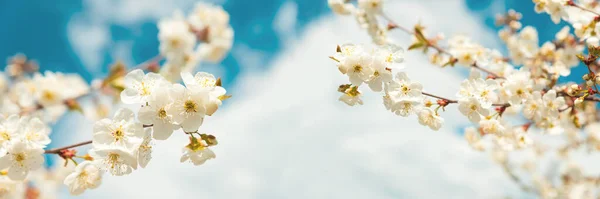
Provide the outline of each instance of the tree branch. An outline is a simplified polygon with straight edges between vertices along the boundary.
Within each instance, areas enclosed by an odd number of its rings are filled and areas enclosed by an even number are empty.
[[[46,154],[57,154],[61,152],[63,150],[77,147],[87,145],[92,143],[92,140],[87,141],[83,142],[82,142],[66,146],[58,148],[46,150],[45,151]],[[153,124],[149,124],[149,125],[144,124],[143,127],[144,128],[154,127],[153,126]]]
[[[56,154],[60,153],[60,151],[67,149],[73,148],[86,145],[92,143],[92,140],[90,140],[88,141],[82,142],[66,146],[58,148],[46,150],[45,151],[46,154]]]
[[[407,28],[399,25],[396,23],[388,16],[384,13],[380,14],[388,21],[389,25],[389,27],[393,28],[397,28],[408,34],[413,35],[415,35],[415,33]],[[452,58],[456,57],[449,52],[436,44],[432,43],[428,39],[426,43],[427,46],[435,49],[439,52],[450,56],[450,59],[454,59]],[[477,63],[474,63],[470,66],[484,72],[494,77],[495,78],[503,79],[505,78],[493,72],[483,68],[477,65]]]

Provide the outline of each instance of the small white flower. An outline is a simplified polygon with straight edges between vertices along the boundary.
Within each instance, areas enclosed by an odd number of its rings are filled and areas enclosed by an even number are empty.
[[[124,79],[125,89],[121,92],[120,96],[122,101],[127,104],[142,103],[146,103],[148,99],[154,90],[163,86],[167,86],[167,82],[161,75],[154,73],[149,73],[144,75],[144,71],[137,69],[130,72],[126,75]]]
[[[142,143],[139,147],[136,152],[137,154],[137,159],[140,167],[145,168],[148,163],[151,159],[152,158],[151,154],[152,152],[152,142],[151,131],[148,127],[148,129],[145,129],[145,135]]]
[[[200,56],[203,60],[215,63],[222,61],[225,57],[233,45],[234,35],[233,29],[230,27],[212,27],[209,29],[208,42],[210,43],[204,43],[198,47],[196,51],[197,51]]]
[[[158,23],[158,27],[159,31],[158,36],[160,43],[159,47],[161,54],[166,55],[182,55],[186,52],[192,51],[196,43],[196,35],[190,31],[190,27],[183,17],[180,12],[175,12],[173,17],[169,18],[161,19]]]
[[[391,71],[387,69],[387,64],[383,58],[384,57],[376,57],[373,61],[372,66],[374,71],[369,80],[366,82],[371,90],[375,91],[376,92],[381,92],[383,89],[383,85],[386,83],[390,82],[392,79],[392,75]]]
[[[533,0],[534,3],[536,3],[535,10],[536,12],[541,13],[545,12],[549,14],[551,17],[552,21],[556,24],[558,24],[561,20],[562,19],[568,19],[569,17],[568,13],[566,10],[567,5],[566,7],[567,0]]]
[[[544,106],[541,95],[539,91],[536,91],[530,96],[528,98],[525,102],[524,106],[523,111],[524,116],[528,119],[531,119],[539,117],[544,107]]]
[[[0,117],[0,148],[5,149],[6,149],[11,141],[11,140],[18,139],[18,137],[21,133],[22,132],[22,128],[20,128],[20,124],[19,122],[20,120],[18,115],[12,115],[5,119],[1,116]]]
[[[337,14],[344,15],[349,15],[354,8],[352,4],[346,3],[345,0],[328,0],[328,4],[332,11]]]
[[[399,46],[392,44],[387,44],[377,49],[376,54],[376,56],[381,56],[385,61],[386,62],[390,64],[398,64],[403,62],[404,60],[404,49]],[[396,69],[402,69],[399,67],[393,67]]]
[[[183,154],[181,158],[180,157],[180,162],[184,162],[189,160],[191,162],[196,166],[204,164],[207,160],[216,158],[216,157],[215,153],[211,150],[201,141],[196,141],[193,145],[192,143],[187,146],[183,148]],[[191,138],[194,139],[196,138]]]
[[[398,115],[405,117],[409,116],[411,114],[415,113],[419,110],[420,110],[422,104],[421,101],[417,98],[415,99],[407,99],[396,102],[394,104],[391,108],[391,111]]]
[[[542,99],[547,112],[548,113],[552,115],[557,116],[559,113],[559,108],[562,108],[566,103],[563,97],[557,97],[557,94],[555,90],[551,90],[544,94],[544,95]]]
[[[31,147],[44,148],[51,142],[50,137],[49,139],[50,128],[38,118],[22,117],[19,122],[22,133],[20,137],[20,141],[21,141],[31,146]]]
[[[216,87],[217,79],[212,74],[204,72],[199,72],[192,76],[191,73],[187,72],[183,72],[180,74],[184,83],[186,87],[196,87],[209,90],[214,88]]]
[[[477,123],[481,120],[481,115],[486,116],[489,114],[489,110],[482,107],[480,102],[476,98],[472,97],[471,98],[459,100],[459,111],[468,118],[471,122]]]
[[[26,192],[26,188],[24,183],[20,181],[14,181],[9,178],[10,177],[4,176],[0,176],[0,198],[5,199],[13,199],[13,198],[17,199],[17,198],[21,199],[25,196]]]
[[[383,5],[383,0],[358,0],[358,7],[365,10],[366,12],[371,13],[377,13],[381,12]]]
[[[206,115],[210,116],[215,113],[222,104],[222,97],[224,97],[226,93],[225,89],[217,84],[217,79],[212,74],[203,72],[198,72],[193,76],[188,72],[182,72],[181,75],[182,78],[186,87],[197,90],[205,91],[209,93],[209,102],[205,104],[206,111]]]
[[[203,2],[197,2],[193,10],[188,17],[188,21],[191,26],[196,29],[200,30],[207,27],[222,26],[228,26],[230,18],[229,14],[220,6],[207,3]]]
[[[530,73],[526,71],[521,71],[514,73],[507,78],[507,80],[503,86],[507,89],[510,94],[510,103],[514,105],[520,104],[530,96],[532,91],[534,91],[533,88],[534,83],[530,76]]]
[[[485,149],[484,146],[481,141],[482,137],[480,133],[476,128],[472,127],[469,127],[465,129],[464,134],[465,138],[470,146],[475,149],[478,150],[483,150]]]
[[[170,110],[172,107],[171,103],[173,100],[170,95],[170,92],[167,87],[159,88],[153,93],[148,102],[148,105],[142,107],[138,114],[138,118],[141,123],[146,124],[152,124],[154,133],[153,132],[153,137],[158,140],[165,140],[170,137],[174,130],[178,129],[180,127],[173,123],[173,111]]]
[[[62,84],[62,83],[59,79],[56,74],[48,71],[43,75],[36,73],[33,78],[36,87],[35,92],[35,98],[37,102],[44,106],[48,106],[61,105],[65,99],[63,91],[68,89],[67,85]]]
[[[533,143],[532,139],[524,133],[519,133],[516,135],[516,139],[517,145],[519,148],[523,148],[529,146]]]
[[[422,85],[417,82],[411,82],[406,73],[402,72],[398,72],[395,77],[390,83],[386,85],[386,91],[390,97],[394,101],[400,101],[404,99],[409,99],[420,98],[422,95]]]
[[[346,91],[340,96],[339,100],[345,103],[350,106],[354,106],[358,104],[363,106],[363,102],[361,98],[362,94],[358,89],[358,86],[351,86],[350,88],[346,89]]]
[[[103,171],[96,165],[90,161],[85,161],[78,164],[74,172],[68,175],[64,180],[64,184],[68,186],[69,190],[72,195],[79,195],[83,193],[87,189],[95,189],[101,184],[102,180]]]
[[[482,129],[483,132],[487,134],[492,134],[500,136],[504,134],[505,130],[505,128],[498,120],[491,118],[487,118],[485,119],[480,121],[479,124]]]
[[[112,119],[106,118],[96,122],[94,126],[93,145],[95,147],[104,147],[113,146],[122,147],[131,150],[136,149],[142,141],[144,133],[142,124],[135,121],[135,115],[130,109],[120,108]]]
[[[15,142],[8,147],[8,153],[1,157],[0,158],[0,168],[4,169],[8,169],[8,177],[12,180],[19,181],[25,179],[29,171],[35,170],[41,167],[44,161],[43,155],[44,151],[43,149],[30,147],[26,144],[21,142]]]
[[[440,129],[444,122],[444,119],[439,116],[435,111],[429,108],[423,108],[418,114],[419,123],[422,125],[427,126],[431,129],[436,131]]]
[[[167,113],[172,115],[175,122],[180,125],[184,132],[193,132],[197,130],[202,125],[206,111],[205,105],[209,100],[208,93],[200,90],[195,90],[186,88],[181,85],[177,84],[173,87],[171,95],[175,101],[173,103],[170,109],[171,113]]]
[[[89,153],[93,157],[95,162],[99,165],[101,169],[105,170],[116,176],[120,176],[125,175],[130,173],[137,168],[138,163],[135,156],[127,149],[119,147],[113,147],[109,148],[96,148],[92,149]]]
[[[370,54],[362,53],[361,54],[347,57],[340,62],[340,70],[349,77],[350,83],[356,86],[360,86],[364,82],[369,80],[371,76],[375,71],[371,66],[373,59]]]

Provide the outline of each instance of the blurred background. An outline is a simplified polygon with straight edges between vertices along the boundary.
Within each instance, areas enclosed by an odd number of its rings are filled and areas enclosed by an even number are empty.
[[[214,133],[219,139],[220,145],[214,148],[217,158],[197,167],[179,161],[181,149],[186,143],[186,137],[182,135],[163,142],[157,142],[150,166],[123,177],[106,176],[103,185],[82,195],[86,198],[162,198],[167,197],[244,198],[482,198],[525,197],[487,154],[471,150],[461,136],[463,128],[470,124],[452,108],[443,114],[446,124],[438,133],[418,124],[416,118],[402,118],[384,110],[380,96],[369,92],[362,107],[349,107],[338,101],[337,85],[347,82],[327,57],[334,52],[336,43],[370,43],[367,33],[358,28],[353,18],[332,15],[325,0],[219,0],[210,2],[222,5],[229,14],[235,34],[234,45],[229,55],[221,64],[200,66],[197,70],[210,72],[223,78],[225,86],[233,98],[225,102],[224,108],[206,120],[200,131]],[[26,1],[0,0],[0,57],[7,58],[17,53],[23,53],[39,62],[41,69],[80,74],[88,81],[106,76],[111,63],[120,60],[132,67],[158,54],[157,21],[177,9],[188,12],[198,0],[83,0],[61,1],[35,0]],[[420,21],[430,33],[443,32],[448,36],[455,34],[467,34],[487,47],[504,50],[497,36],[493,17],[511,8],[523,14],[522,24],[537,27],[541,42],[550,40],[565,24],[555,25],[546,14],[535,14],[534,4],[528,0],[387,0],[384,8],[399,24],[409,27]],[[454,96],[467,69],[439,68],[429,64],[426,57],[417,52],[408,52],[405,61],[410,78],[423,83],[425,90],[445,96]],[[90,138],[93,122],[71,112],[53,128],[51,148]],[[391,32],[391,37],[404,47],[409,45],[410,37],[400,32]],[[69,197],[65,188],[61,197]]]

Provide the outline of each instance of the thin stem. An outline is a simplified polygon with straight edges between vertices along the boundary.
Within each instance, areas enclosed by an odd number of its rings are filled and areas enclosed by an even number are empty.
[[[391,27],[396,28],[397,28],[408,34],[415,35],[415,33],[409,29],[405,27],[399,25],[392,20],[389,16],[382,12],[381,16],[385,19],[387,20]],[[431,42],[431,41],[427,40],[426,43],[427,47],[430,47],[435,49],[439,52],[450,56],[450,59],[453,59],[455,56],[449,52],[438,45]],[[477,63],[473,63],[472,66],[473,67],[477,69],[487,73],[495,78],[503,79],[505,78],[493,72],[483,68],[477,65]]]
[[[153,63],[161,61],[163,58],[163,56],[159,54],[135,66],[134,69],[140,69],[144,70],[148,69],[149,66]]]
[[[427,96],[439,99],[444,100],[448,103],[450,104],[453,103],[458,103],[458,101],[457,100],[453,100],[448,98],[442,97],[432,94],[426,92],[422,92],[422,94]],[[497,106],[506,107],[512,106],[508,103],[495,103],[491,105],[493,106]]]
[[[48,154],[56,154],[60,153],[60,151],[67,149],[73,148],[86,145],[92,143],[92,140],[88,140],[88,141],[78,143],[62,147],[53,149],[45,150],[45,153]],[[153,124],[149,124],[149,125],[144,124],[143,127],[144,128],[154,127],[153,126]]]
[[[490,71],[487,69],[483,68],[479,66],[475,63],[471,66],[479,70],[489,74],[493,76],[495,78],[503,79],[505,78],[501,76],[494,73],[495,72]]]
[[[22,109],[20,113],[18,114],[21,115],[21,116],[29,114],[35,111],[41,110],[45,108],[43,105],[39,104],[38,104],[34,106],[36,107],[26,109]],[[64,103],[68,103],[69,100],[77,100],[90,95],[94,92],[91,91],[90,92],[83,94],[74,98],[66,99],[62,102]]]
[[[457,100],[453,100],[446,98],[431,94],[430,93],[422,92],[422,94],[427,96],[435,98],[444,100],[448,102],[449,103],[458,103],[458,101]]]
[[[48,154],[56,154],[60,153],[60,151],[67,149],[73,148],[86,145],[92,143],[92,140],[90,140],[88,141],[82,142],[66,146],[58,148],[46,150],[45,153]]]
[[[600,13],[597,12],[588,8],[586,8],[580,5],[576,4],[572,1],[569,1],[567,5],[581,9],[581,10],[589,12],[594,14],[598,16],[600,16]]]

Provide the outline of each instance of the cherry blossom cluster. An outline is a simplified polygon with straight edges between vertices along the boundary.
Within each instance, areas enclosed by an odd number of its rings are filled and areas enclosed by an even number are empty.
[[[160,43],[160,53],[166,60],[160,72],[166,78],[172,81],[177,81],[179,77],[180,72],[192,72],[200,62],[204,60],[209,62],[216,63],[221,61],[232,47],[234,34],[233,30],[229,24],[229,14],[220,6],[199,2],[191,13],[186,17],[181,11],[176,11],[171,17],[160,20],[158,24],[159,31],[158,36]]]
[[[92,80],[89,85],[80,75],[46,71],[41,74],[37,62],[19,54],[10,59],[4,71],[0,73],[0,198],[55,198],[62,185],[67,185],[71,194],[77,195],[100,186],[105,172],[115,176],[127,175],[137,169],[146,167],[151,159],[154,143],[168,139],[176,131],[189,138],[189,142],[183,143],[180,161],[200,165],[217,156],[210,148],[218,144],[216,136],[199,131],[206,117],[214,114],[229,96],[222,86],[221,79],[207,72],[192,73],[202,60],[215,63],[223,60],[233,43],[233,31],[229,23],[229,15],[220,6],[199,3],[186,18],[178,10],[175,15],[158,21],[160,47],[160,54],[131,69],[121,62],[113,64],[105,78]],[[95,122],[91,130],[90,140],[52,149],[46,149],[51,140],[51,126],[69,111],[76,112]],[[64,164],[57,164],[50,168],[43,167],[45,158],[52,156],[64,160]],[[91,144],[91,148],[82,154],[73,148]],[[114,110],[120,104],[127,106]],[[126,107],[141,107],[132,110]]]
[[[600,20],[600,3],[593,0],[534,0],[536,12],[549,14],[554,22],[566,21],[569,25],[557,32],[553,40],[540,43],[537,29],[530,26],[523,27],[520,21],[523,15],[512,10],[496,17],[496,24],[502,28],[497,33],[506,46],[508,55],[503,55],[501,51],[484,47],[465,35],[455,35],[446,40],[442,33],[431,37],[425,30],[425,26],[418,24],[411,28],[405,28],[386,15],[382,0],[329,0],[329,5],[336,14],[354,16],[359,24],[371,37],[375,46],[371,49],[361,45],[346,44],[338,47],[331,59],[335,61],[340,72],[348,77],[350,83],[341,85],[337,91],[344,93],[339,99],[350,106],[362,105],[360,86],[366,83],[371,90],[382,94],[384,107],[397,115],[405,117],[415,113],[419,119],[419,123],[434,130],[440,129],[444,120],[441,112],[454,105],[459,112],[474,125],[465,129],[464,134],[466,141],[473,149],[492,152],[493,158],[524,191],[535,194],[543,198],[597,198],[600,190],[600,177],[585,175],[580,163],[574,161],[571,154],[581,153],[581,149],[592,151],[600,150],[600,122],[596,105],[600,100],[598,86],[600,79],[597,73],[600,69],[600,53],[597,24]],[[400,47],[387,37],[389,31],[402,31],[411,37],[412,43],[406,48],[410,51],[420,51],[428,56],[431,63],[442,68],[460,66],[468,67],[471,73],[460,85],[455,96],[440,96],[425,92],[418,81],[410,80],[405,72],[400,72],[401,68],[394,67],[396,60],[403,60],[404,56]],[[563,82],[560,77],[572,77],[572,70],[577,67],[586,67],[588,72],[581,77],[581,82]],[[548,166],[541,166],[553,158],[558,159],[560,169],[547,171]]]
[[[404,72],[391,73],[395,70],[403,68],[399,65],[403,60],[404,50],[394,45],[385,45],[374,49],[370,49],[362,45],[347,44],[338,47],[336,53],[330,58],[337,62],[338,69],[343,74],[348,76],[350,84],[341,84],[338,90],[342,95],[339,100],[351,106],[364,104],[361,98],[361,93],[358,89],[363,83],[368,85],[369,89],[375,92],[380,92],[384,93],[383,102],[387,109],[396,114],[405,117],[413,114],[417,115],[421,124],[428,126],[432,129],[437,130],[440,128],[444,120],[436,113],[439,108],[432,110],[432,103],[423,97],[422,89],[422,85],[416,82],[412,82]]]
[[[90,87],[79,75],[73,74],[56,73],[48,71],[41,73],[37,71],[37,64],[33,61],[29,60],[23,55],[19,54],[9,60],[9,64],[6,69],[5,73],[0,72],[0,115],[6,117],[13,115],[25,114],[37,117],[46,122],[54,122],[68,110],[79,108],[71,101],[90,93]]]

